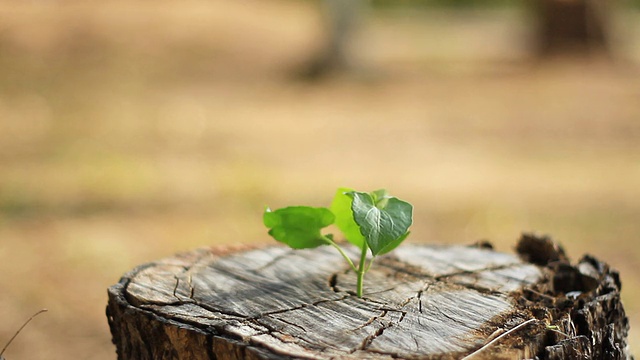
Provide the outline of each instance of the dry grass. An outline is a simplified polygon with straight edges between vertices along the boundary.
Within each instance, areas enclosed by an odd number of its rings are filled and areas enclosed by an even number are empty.
[[[45,358],[115,359],[104,314],[107,287],[135,265],[180,251],[211,244],[267,241],[260,220],[261,207],[300,203],[321,205],[339,185],[370,189],[382,186],[417,205],[413,241],[467,243],[482,238],[492,239],[500,250],[510,251],[521,230],[547,232],[562,242],[574,258],[591,252],[621,270],[624,298],[634,329],[640,325],[639,229],[640,225],[640,74],[630,61],[640,58],[636,42],[617,42],[618,61],[560,61],[538,65],[526,61],[526,28],[513,11],[458,15],[439,12],[408,16],[402,13],[372,14],[356,48],[359,58],[373,71],[312,84],[291,80],[292,70],[312,51],[320,35],[320,22],[311,2],[253,1],[239,2],[110,2],[102,4],[0,2],[0,271],[0,341],[8,338],[30,314],[45,306],[51,311],[32,322],[5,355],[8,359]],[[626,35],[640,34],[637,28],[628,28]],[[632,343],[640,343],[637,331],[632,334]]]

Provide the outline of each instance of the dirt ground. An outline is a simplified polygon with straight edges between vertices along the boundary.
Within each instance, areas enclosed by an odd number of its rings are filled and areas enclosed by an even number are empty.
[[[7,359],[116,359],[104,313],[107,287],[136,265],[185,250],[217,244],[270,242],[260,221],[263,207],[295,204],[326,205],[338,185],[369,189],[383,187],[416,205],[412,242],[463,244],[489,238],[499,250],[510,252],[522,230],[547,233],[562,243],[574,260],[587,253],[606,261],[622,273],[624,302],[632,325],[631,344],[640,344],[640,243],[640,24],[639,14],[626,11],[617,15],[612,58],[533,60],[530,53],[531,19],[518,9],[454,12],[434,9],[421,11],[393,10],[368,12],[353,48],[358,71],[310,84],[294,76],[322,39],[322,21],[314,3],[289,0],[193,1],[181,2],[0,2],[0,273],[0,344],[9,339],[22,322],[41,307],[50,310],[34,320],[4,355]]]

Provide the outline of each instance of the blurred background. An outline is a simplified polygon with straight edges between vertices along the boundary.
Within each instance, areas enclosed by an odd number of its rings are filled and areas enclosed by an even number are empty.
[[[383,187],[416,205],[412,242],[462,244],[488,238],[501,251],[511,252],[522,230],[547,233],[563,244],[573,260],[590,253],[621,270],[624,302],[632,325],[631,344],[640,344],[640,121],[640,5],[636,2],[557,0],[381,0],[343,4],[334,0],[38,1],[0,1],[0,340],[3,345],[29,316],[43,307],[50,311],[34,320],[3,355],[8,359],[116,359],[104,313],[107,287],[137,265],[198,247],[243,243],[272,243],[261,223],[263,206],[327,205],[339,185],[371,190]]]

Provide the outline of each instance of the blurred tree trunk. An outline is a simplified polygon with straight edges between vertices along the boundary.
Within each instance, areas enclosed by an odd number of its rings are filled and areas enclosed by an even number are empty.
[[[317,78],[332,73],[345,71],[352,67],[351,59],[349,54],[349,46],[354,34],[358,27],[359,19],[364,9],[365,2],[362,0],[323,0],[322,3],[327,36],[324,44],[303,71],[303,75],[310,78]]]
[[[611,5],[610,0],[535,0],[535,6],[539,22],[539,51],[541,56],[568,54],[575,54],[582,55],[597,52],[604,53],[608,51],[610,25],[609,20]]]

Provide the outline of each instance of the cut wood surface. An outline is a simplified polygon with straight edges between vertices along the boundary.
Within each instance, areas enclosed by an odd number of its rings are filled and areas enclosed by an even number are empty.
[[[415,359],[481,358],[600,359],[628,359],[629,355],[626,342],[628,323],[620,301],[618,276],[604,264],[588,256],[575,265],[570,265],[561,249],[546,238],[524,236],[518,245],[519,255],[496,252],[487,247],[404,245],[376,262],[366,276],[364,294],[360,299],[354,293],[356,277],[340,256],[330,246],[307,250],[293,250],[278,246],[228,251],[217,249],[200,249],[141,266],[127,274],[109,290],[108,318],[119,359]]]

